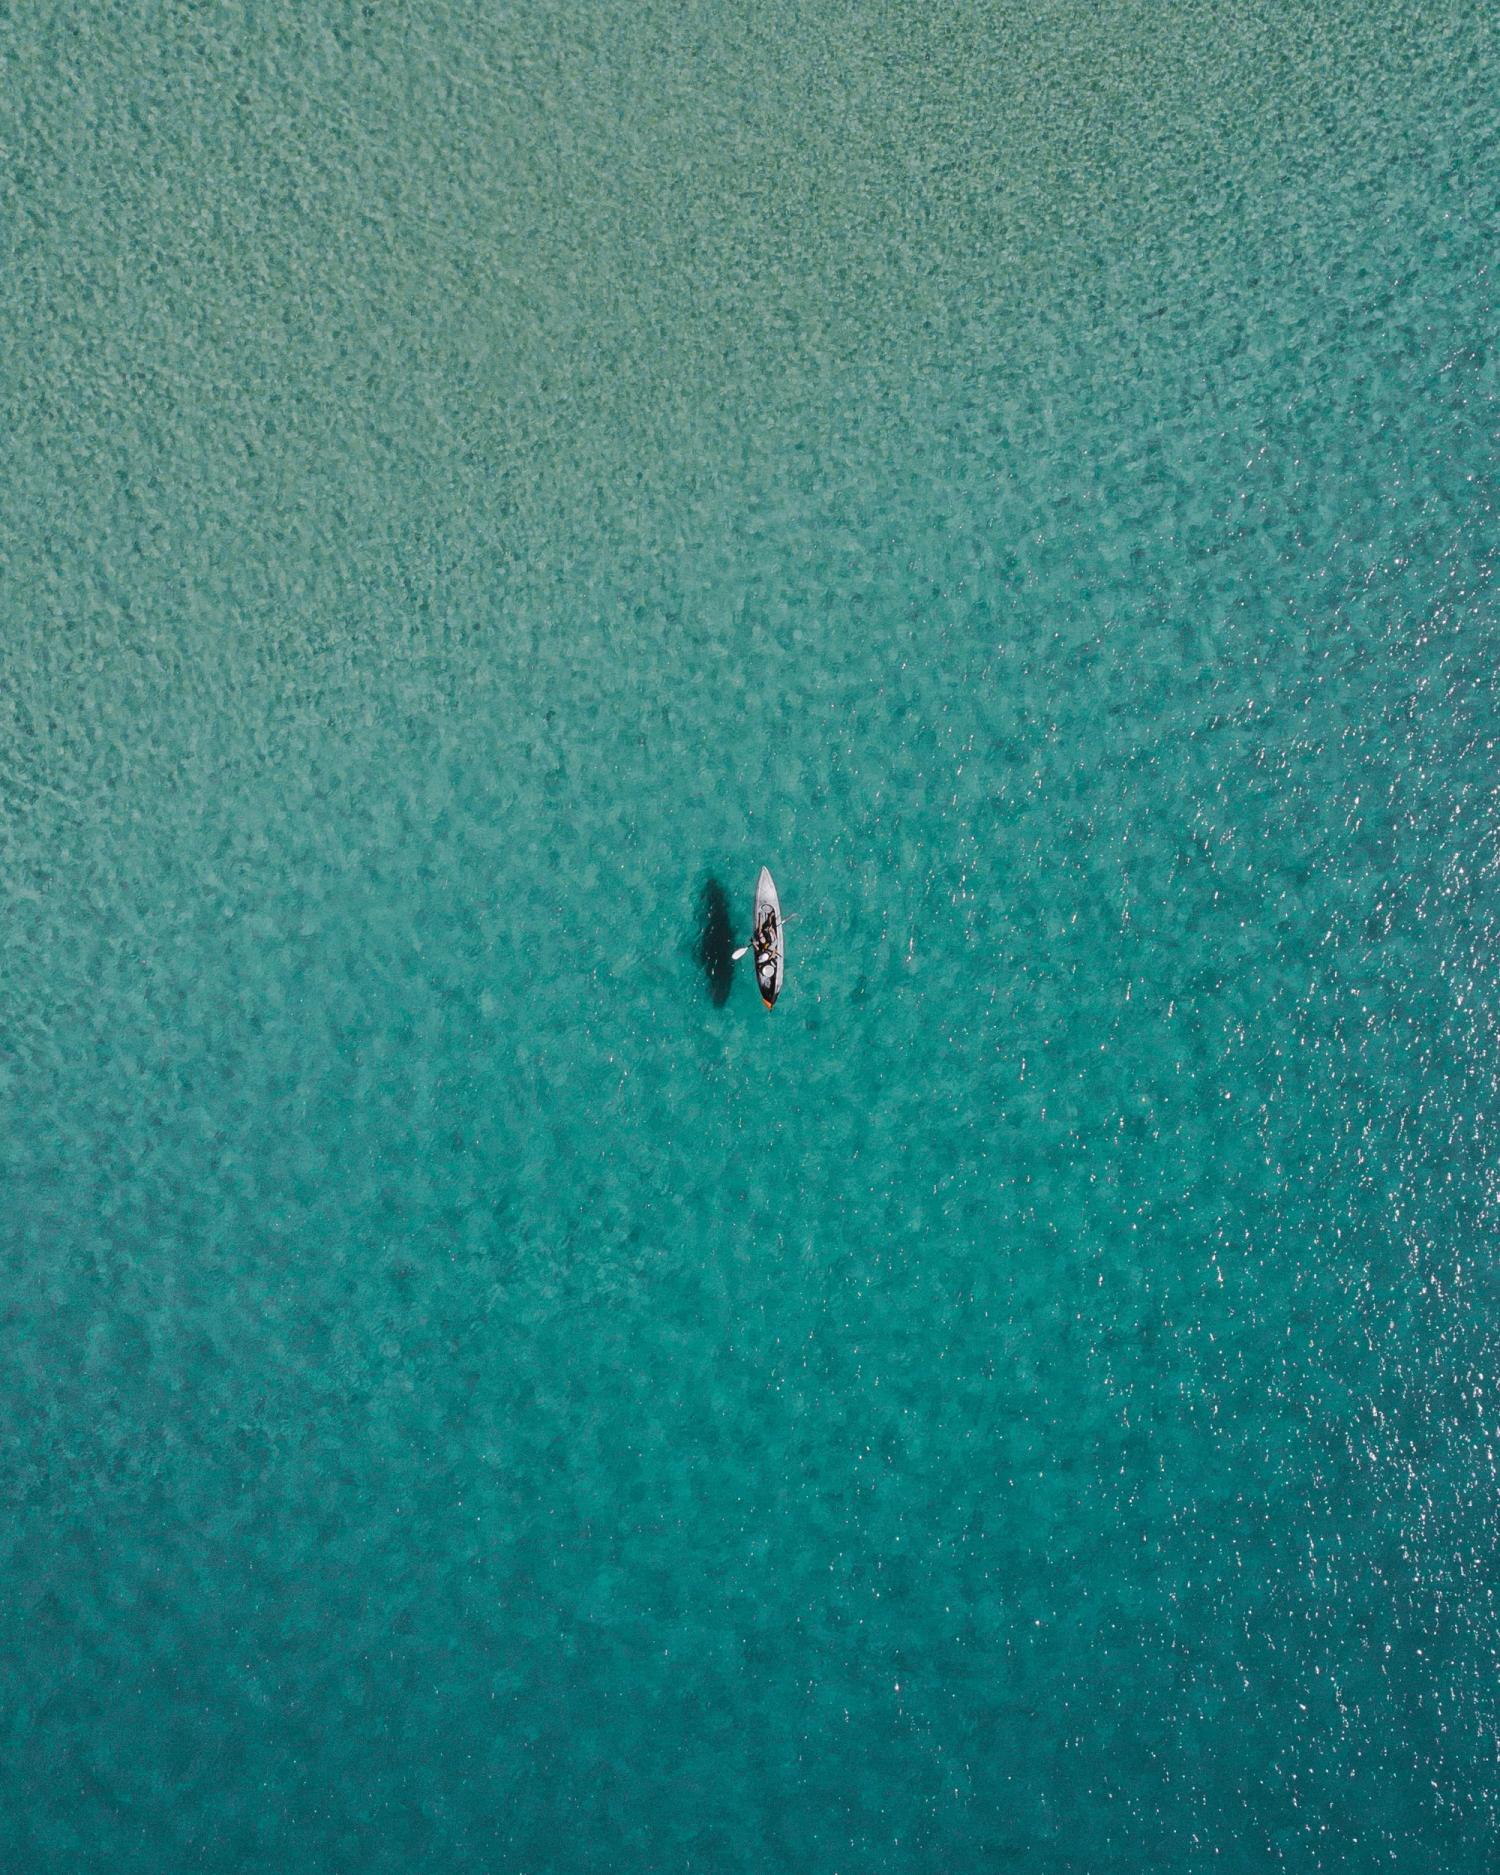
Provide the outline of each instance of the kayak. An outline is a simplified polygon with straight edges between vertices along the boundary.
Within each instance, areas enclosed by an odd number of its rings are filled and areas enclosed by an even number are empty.
[[[782,989],[784,970],[784,948],[783,923],[777,890],[768,868],[762,867],[757,884],[753,928],[753,947],[757,985],[766,1008],[771,1009]]]

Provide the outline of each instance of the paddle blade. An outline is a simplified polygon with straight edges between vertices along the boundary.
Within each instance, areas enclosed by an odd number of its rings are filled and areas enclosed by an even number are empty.
[[[734,950],[731,955],[731,960],[736,962],[743,958],[748,952],[751,947],[747,945]]]

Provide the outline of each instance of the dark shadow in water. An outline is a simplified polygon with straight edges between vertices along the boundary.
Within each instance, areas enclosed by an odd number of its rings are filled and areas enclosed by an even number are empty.
[[[727,1004],[732,988],[734,969],[732,954],[734,947],[728,900],[723,885],[716,877],[709,876],[702,889],[699,900],[699,928],[695,954],[704,973],[709,995],[716,1008]]]

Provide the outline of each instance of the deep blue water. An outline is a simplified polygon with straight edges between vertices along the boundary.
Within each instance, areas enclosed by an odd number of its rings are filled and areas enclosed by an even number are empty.
[[[1500,1847],[1496,1226],[1497,241],[1500,141],[1494,16],[1468,5],[876,6],[109,5],[0,7],[0,882],[0,1867],[21,1872],[630,1871],[1487,1871]],[[786,993],[771,1016],[730,963],[764,861],[790,915]]]

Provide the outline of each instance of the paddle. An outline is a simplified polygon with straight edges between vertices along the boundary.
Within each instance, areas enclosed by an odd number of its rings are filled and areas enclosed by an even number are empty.
[[[736,962],[743,958],[751,950],[750,944],[734,950],[731,954],[731,961]],[[794,920],[799,915],[794,913],[789,915],[781,920],[783,925]]]

